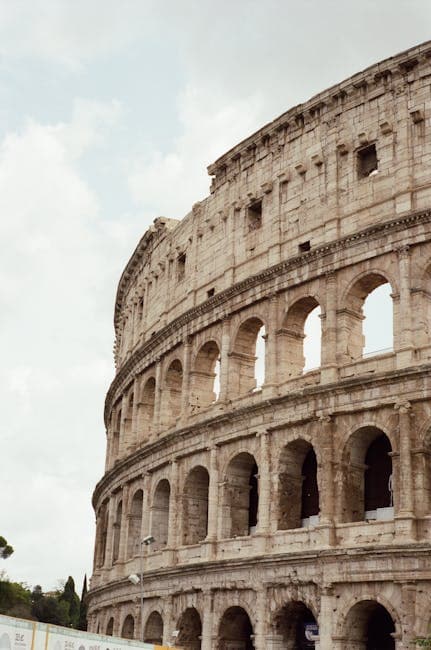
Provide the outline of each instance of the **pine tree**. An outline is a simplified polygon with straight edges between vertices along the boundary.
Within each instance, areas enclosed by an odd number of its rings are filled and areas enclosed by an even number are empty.
[[[77,628],[79,622],[80,610],[80,601],[78,596],[75,591],[75,586],[73,578],[69,576],[65,584],[63,592],[59,595],[59,603],[63,602],[68,605],[69,623],[70,627]]]
[[[78,629],[85,631],[87,630],[87,577],[85,573],[82,591],[80,604],[79,617]]]

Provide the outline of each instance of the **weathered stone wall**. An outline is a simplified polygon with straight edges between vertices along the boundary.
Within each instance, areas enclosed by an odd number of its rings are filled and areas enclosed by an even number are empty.
[[[281,116],[216,161],[208,170],[213,178],[210,196],[180,222],[159,218],[142,239],[120,279],[115,310],[117,372],[106,399],[107,452],[106,471],[92,498],[97,518],[94,571],[90,591],[90,629],[140,637],[139,587],[128,583],[127,576],[140,571],[140,539],[151,533],[156,542],[144,550],[144,638],[195,649],[303,648],[305,625],[319,624],[315,648],[361,649],[374,634],[387,634],[380,647],[407,648],[415,636],[426,634],[430,623],[431,551],[431,341],[428,330],[431,319],[431,44],[425,44],[372,67]],[[364,355],[363,306],[368,295],[382,284],[390,284],[393,316],[393,347],[371,356]],[[318,368],[304,372],[304,324],[316,306],[321,310],[321,360]],[[256,379],[256,342],[264,332],[264,385]]]

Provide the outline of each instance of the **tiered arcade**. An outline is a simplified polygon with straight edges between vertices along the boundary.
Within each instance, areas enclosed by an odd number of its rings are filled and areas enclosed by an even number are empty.
[[[156,542],[144,550],[144,640],[181,646],[189,650],[271,650],[312,648],[350,650],[408,648],[414,638],[428,634],[431,614],[431,42],[379,63],[280,116],[210,165],[211,193],[181,221],[159,218],[140,241],[121,278],[115,308],[117,373],[106,398],[107,454],[106,471],[92,497],[97,519],[94,570],[90,586],[90,631],[138,638],[140,633],[140,590],[126,578],[140,569],[141,538],[151,533]],[[368,296],[383,285],[390,287],[391,314],[382,311],[382,327],[391,340],[386,350],[364,355],[364,305]],[[320,359],[310,370],[305,361],[304,326],[320,309]]]

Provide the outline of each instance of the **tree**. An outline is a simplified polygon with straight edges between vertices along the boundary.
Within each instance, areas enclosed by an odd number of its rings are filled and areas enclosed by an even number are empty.
[[[37,598],[33,603],[31,611],[32,615],[40,622],[49,623],[62,626],[69,626],[69,617],[68,604],[64,601],[60,601],[57,596],[46,596],[42,594],[40,598]]]
[[[14,551],[13,547],[8,544],[6,539],[4,537],[0,536],[0,558],[5,559],[7,559]]]
[[[79,616],[78,629],[85,631],[87,630],[87,578],[85,574],[83,585],[80,604]]]
[[[78,626],[80,614],[80,601],[78,596],[75,591],[75,586],[73,578],[69,576],[65,584],[63,592],[58,596],[59,603],[64,603],[67,605],[67,609],[69,617],[69,626],[76,629]]]
[[[29,589],[21,583],[10,582],[7,578],[4,580],[0,580],[0,614],[2,614],[24,618],[32,618],[31,611],[31,595]]]

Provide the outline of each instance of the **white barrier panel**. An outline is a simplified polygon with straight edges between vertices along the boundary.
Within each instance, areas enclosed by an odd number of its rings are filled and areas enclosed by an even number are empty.
[[[0,615],[0,650],[130,650],[134,648],[142,650],[169,650],[164,646],[142,643],[138,641],[84,632],[68,628]],[[170,650],[174,650],[171,646]]]

